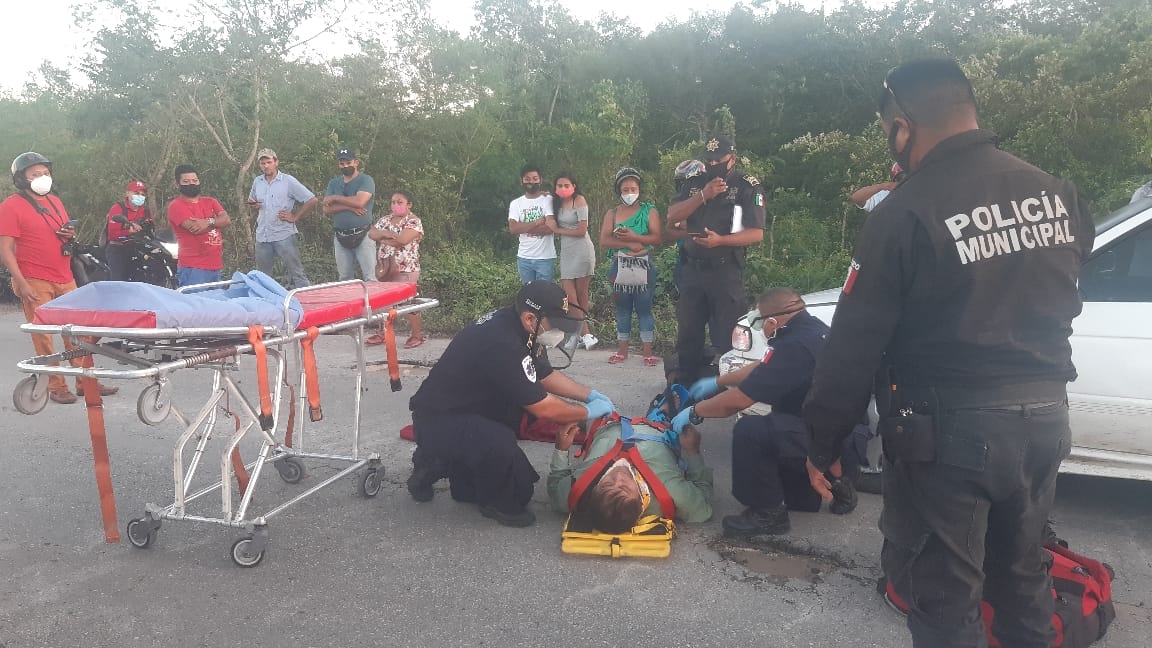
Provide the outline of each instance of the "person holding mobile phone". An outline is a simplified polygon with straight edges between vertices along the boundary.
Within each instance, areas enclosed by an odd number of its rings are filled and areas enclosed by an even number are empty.
[[[652,203],[640,201],[642,178],[637,169],[626,167],[617,172],[615,179],[615,188],[620,203],[605,214],[601,227],[600,242],[611,264],[609,278],[613,286],[613,299],[616,305],[618,349],[607,361],[613,365],[622,362],[628,358],[633,311],[638,319],[644,366],[657,366],[661,360],[651,352],[655,333],[655,322],[652,310],[652,304],[656,275],[650,252],[662,239],[659,213]]]
[[[36,307],[77,288],[71,269],[71,255],[64,253],[75,237],[75,221],[70,218],[60,199],[50,193],[53,186],[52,161],[37,152],[26,152],[16,157],[11,164],[11,178],[17,190],[0,204],[0,258],[10,273],[13,293],[21,302],[27,321],[32,323]],[[49,399],[56,403],[67,404],[76,403],[77,395],[70,391],[63,376],[53,375],[48,377]],[[31,338],[35,353],[41,356],[55,354],[52,336],[45,334],[32,334]],[[101,395],[115,394],[119,388],[101,386]],[[82,366],[82,359],[73,359],[72,366]],[[83,394],[77,380],[77,393]],[[65,340],[65,348],[74,348]]]
[[[128,281],[131,269],[130,261],[133,253],[132,246],[128,244],[132,235],[145,230],[150,231],[154,228],[154,218],[147,205],[147,188],[144,182],[139,180],[132,180],[125,186],[124,199],[111,206],[107,215],[105,257],[109,267],[110,279],[116,281]],[[118,223],[114,220],[116,216],[123,216],[128,220],[127,224]]]
[[[706,139],[701,158],[705,166],[705,182],[684,183],[677,197],[668,208],[667,224],[670,229],[684,223],[686,231],[695,234],[684,237],[681,252],[681,280],[677,305],[678,335],[677,343],[678,369],[673,378],[683,384],[689,384],[707,373],[705,328],[710,330],[711,344],[717,357],[731,348],[731,332],[748,302],[744,284],[744,269],[747,247],[762,242],[765,222],[764,190],[758,179],[736,167],[736,150],[731,137],[718,134]]]

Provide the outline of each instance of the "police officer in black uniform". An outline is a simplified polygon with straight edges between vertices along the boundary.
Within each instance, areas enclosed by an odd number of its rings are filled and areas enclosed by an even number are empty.
[[[676,432],[686,423],[699,424],[704,418],[726,418],[759,402],[771,405],[773,411],[763,416],[744,416],[734,426],[732,444],[732,494],[746,509],[742,514],[723,517],[722,524],[727,534],[741,536],[787,533],[790,529],[788,509],[815,513],[821,506],[821,496],[810,486],[805,464],[809,449],[807,429],[800,417],[802,404],[811,384],[818,351],[823,346],[828,330],[827,325],[807,312],[800,294],[791,288],[774,288],[763,293],[756,304],[760,314],[750,326],[762,326],[770,345],[762,361],[721,376],[700,378],[689,391],[696,405],[680,414],[672,422]],[[837,481],[831,512],[841,514],[854,511],[857,501],[850,480]]]
[[[954,60],[921,60],[893,68],[885,80],[879,111],[892,155],[909,174],[903,185],[876,208],[857,238],[852,266],[802,414],[813,435],[809,467],[811,484],[827,498],[826,469],[836,474],[842,439],[862,416],[875,380],[885,452],[882,567],[899,595],[911,604],[908,624],[916,647],[987,646],[979,603],[982,595],[997,610],[991,630],[1004,646],[1039,647],[1051,646],[1053,600],[1042,556],[1042,531],[1052,505],[1057,469],[1070,448],[1066,383],[1075,378],[1069,341],[1072,320],[1082,309],[1076,285],[1081,263],[1092,249],[1095,227],[1075,187],[997,149],[995,134],[978,128],[976,104],[970,83]]]
[[[683,263],[677,310],[678,332],[677,348],[679,373],[677,380],[685,385],[702,376],[705,359],[705,326],[710,325],[713,346],[719,354],[729,350],[731,331],[744,311],[746,300],[743,279],[746,247],[762,241],[765,222],[764,191],[758,179],[735,168],[735,149],[731,140],[724,136],[713,136],[706,141],[703,157],[707,170],[708,181],[701,186],[686,182],[667,212],[667,225],[671,229],[686,221],[687,235],[681,253]]]
[[[614,412],[614,405],[605,397],[552,369],[545,352],[581,329],[584,317],[569,307],[564,289],[548,281],[533,281],[520,288],[515,306],[487,314],[457,334],[410,402],[417,448],[413,456],[414,470],[406,485],[414,500],[426,503],[434,497],[432,486],[441,477],[448,477],[453,500],[478,504],[482,514],[508,526],[529,526],[536,518],[527,507],[539,476],[517,443],[516,430],[525,411],[538,418],[565,423],[597,418]]]

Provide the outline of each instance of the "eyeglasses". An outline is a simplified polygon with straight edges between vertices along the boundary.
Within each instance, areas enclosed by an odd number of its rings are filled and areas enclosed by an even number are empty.
[[[901,102],[892,87],[890,79],[893,73],[897,70],[899,65],[888,70],[883,81],[883,88],[890,96],[893,102],[899,110],[909,122],[915,122],[910,113]],[[883,122],[883,117],[880,112],[876,112],[877,116]]]

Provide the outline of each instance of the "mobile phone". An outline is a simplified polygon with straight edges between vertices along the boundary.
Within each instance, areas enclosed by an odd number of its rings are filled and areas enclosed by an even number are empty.
[[[707,234],[703,232],[690,232],[687,234],[693,238],[700,238],[707,237]]]
[[[66,228],[69,229],[74,229],[78,223],[78,219],[72,219],[63,225],[62,229]]]

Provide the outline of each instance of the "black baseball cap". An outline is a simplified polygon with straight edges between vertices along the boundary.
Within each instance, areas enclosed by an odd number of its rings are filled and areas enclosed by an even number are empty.
[[[350,161],[356,159],[356,154],[354,149],[347,147],[338,149],[336,153],[336,161]]]
[[[549,281],[538,280],[524,284],[517,295],[516,307],[519,312],[531,312],[548,319],[550,324],[568,334],[578,334],[585,320],[582,309],[577,306],[570,305],[565,290],[558,285]]]
[[[714,135],[707,139],[704,146],[703,158],[708,161],[715,161],[735,151],[734,144],[731,139],[723,135]]]

